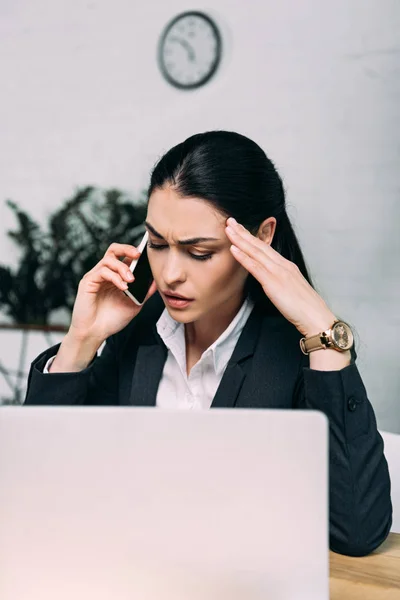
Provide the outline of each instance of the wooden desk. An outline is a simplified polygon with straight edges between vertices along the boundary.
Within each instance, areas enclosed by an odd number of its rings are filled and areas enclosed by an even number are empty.
[[[330,552],[330,600],[400,600],[400,534],[391,533],[381,547],[368,556],[359,558],[345,556]]]

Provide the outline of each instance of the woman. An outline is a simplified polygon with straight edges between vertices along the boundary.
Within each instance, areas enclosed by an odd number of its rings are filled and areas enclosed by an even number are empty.
[[[62,343],[43,353],[33,362],[29,376],[26,404],[75,404],[154,405],[162,407],[207,409],[211,407],[297,408],[318,409],[327,415],[330,425],[330,549],[349,555],[365,555],[378,546],[389,534],[392,512],[388,470],[373,410],[357,369],[351,331],[346,323],[333,327],[338,318],[313,288],[300,247],[286,212],[283,184],[274,166],[258,145],[240,134],[218,131],[195,135],[170,150],[157,164],[151,176],[146,227],[149,234],[148,255],[154,279],[142,308],[136,305],[122,292],[133,277],[126,265],[139,254],[135,246],[113,243],[99,263],[83,277],[79,285],[70,327]],[[189,301],[179,303],[170,296],[182,296]],[[96,352],[106,339],[106,344],[100,356]],[[331,340],[332,331],[337,332],[336,343]]]

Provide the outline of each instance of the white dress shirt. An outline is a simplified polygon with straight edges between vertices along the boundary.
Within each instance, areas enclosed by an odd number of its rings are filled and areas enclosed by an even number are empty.
[[[156,324],[157,331],[167,348],[168,352],[156,398],[156,406],[166,409],[191,409],[200,410],[209,409],[226,367],[242,331],[254,307],[253,301],[247,297],[236,315],[224,332],[204,351],[199,360],[191,369],[189,376],[187,375],[185,333],[184,324],[173,319],[165,308]],[[48,370],[54,357],[50,357],[42,372],[51,375]]]
[[[186,361],[186,349],[184,324],[175,321],[165,308],[157,323],[157,331],[168,349],[168,353],[159,386],[156,399],[156,406],[171,409],[209,409],[226,367],[245,324],[253,308],[254,304],[248,297],[243,303],[239,311],[229,325],[216,341],[205,350],[198,361],[191,369],[189,376],[187,376]]]

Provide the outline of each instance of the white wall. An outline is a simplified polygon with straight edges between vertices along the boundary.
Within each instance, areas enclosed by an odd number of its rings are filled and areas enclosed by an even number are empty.
[[[356,326],[359,336],[359,366],[382,429],[400,432],[400,367],[396,336],[400,331],[400,244],[399,240],[400,138],[400,3],[396,0],[302,0],[254,0],[247,2],[216,0],[212,3],[152,0],[141,3],[124,0],[79,2],[71,0],[2,0],[0,4],[0,71],[1,75],[0,116],[0,262],[13,262],[15,250],[3,231],[14,224],[11,214],[3,205],[3,199],[10,197],[42,219],[79,185],[119,186],[135,193],[147,184],[150,166],[163,151],[195,132],[216,128],[237,130],[257,140],[276,163],[285,180],[290,209],[315,280],[333,310]],[[158,38],[166,22],[178,12],[193,8],[202,9],[214,16],[222,29],[226,53],[218,76],[200,91],[181,92],[169,86],[160,75],[155,58]]]

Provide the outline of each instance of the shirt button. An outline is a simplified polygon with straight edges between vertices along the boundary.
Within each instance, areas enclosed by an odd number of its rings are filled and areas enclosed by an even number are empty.
[[[348,407],[349,411],[353,412],[355,411],[357,407],[357,403],[353,396],[348,399]]]

